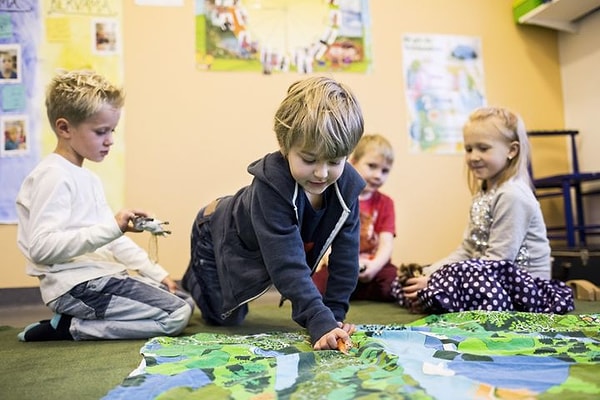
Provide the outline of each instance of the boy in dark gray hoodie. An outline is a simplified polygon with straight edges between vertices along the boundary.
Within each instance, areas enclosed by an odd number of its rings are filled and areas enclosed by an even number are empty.
[[[252,183],[233,195],[220,198],[200,210],[193,225],[191,240],[191,259],[183,280],[183,287],[191,293],[207,322],[216,325],[240,325],[248,312],[247,303],[263,294],[273,285],[283,297],[292,302],[292,318],[309,332],[315,350],[337,349],[339,340],[346,342],[355,330],[355,325],[344,322],[349,306],[349,298],[357,283],[359,243],[359,209],[358,196],[365,182],[346,160],[363,134],[364,124],[361,108],[356,98],[345,85],[327,77],[310,77],[291,85],[274,118],[274,128],[280,149],[250,164],[248,171],[253,177]],[[322,296],[312,281],[311,276],[329,246],[332,250],[329,259],[330,276],[326,293]]]

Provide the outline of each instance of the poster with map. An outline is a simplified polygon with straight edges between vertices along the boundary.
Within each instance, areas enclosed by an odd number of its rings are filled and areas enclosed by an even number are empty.
[[[485,105],[485,95],[481,43],[478,37],[424,34],[405,34],[403,38],[403,63],[406,99],[408,106],[408,128],[411,152],[418,153],[456,154],[463,152],[462,135],[462,127],[471,111],[476,108]]]
[[[321,72],[348,72],[365,73],[369,71],[371,64],[370,21],[367,0],[243,0],[196,0],[196,64],[199,69],[205,71],[256,72],[266,74],[292,72],[304,73]]]

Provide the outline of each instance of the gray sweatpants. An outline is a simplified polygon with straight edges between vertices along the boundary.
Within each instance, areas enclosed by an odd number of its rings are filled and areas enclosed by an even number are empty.
[[[142,339],[158,336],[170,336],[180,334],[186,327],[192,314],[194,303],[190,296],[182,291],[172,295],[165,287],[143,277],[119,274],[94,279],[77,285],[67,293],[47,304],[54,312],[72,316],[70,332],[75,340],[122,339]]]

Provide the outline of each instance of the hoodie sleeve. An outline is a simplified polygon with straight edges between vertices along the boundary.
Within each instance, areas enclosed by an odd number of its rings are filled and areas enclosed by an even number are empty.
[[[327,289],[324,298],[324,302],[333,312],[337,321],[344,321],[349,308],[350,297],[355,288],[358,281],[359,269],[360,226],[359,209],[359,204],[357,200],[352,206],[351,213],[347,219],[332,245],[328,262],[329,276],[327,284]]]
[[[303,242],[298,228],[298,224],[291,204],[281,196],[266,182],[257,180],[253,183],[254,189],[251,201],[251,209],[252,221],[265,266],[273,283],[279,292],[292,303],[292,318],[299,324],[307,329],[313,343],[325,334],[338,326],[334,314],[323,302],[320,294],[311,279],[311,270],[306,261]]]

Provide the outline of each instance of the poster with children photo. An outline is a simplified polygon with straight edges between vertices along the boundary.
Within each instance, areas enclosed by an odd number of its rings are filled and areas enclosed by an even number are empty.
[[[93,45],[92,52],[95,54],[106,55],[117,54],[119,50],[118,22],[114,19],[92,19]]]
[[[17,44],[0,44],[0,84],[11,83],[17,83],[21,81],[20,61],[21,47]]]
[[[21,156],[29,153],[27,121],[27,116],[21,115],[13,115],[15,116],[2,117],[0,120],[0,125],[2,133],[1,139],[0,156],[4,157]]]

